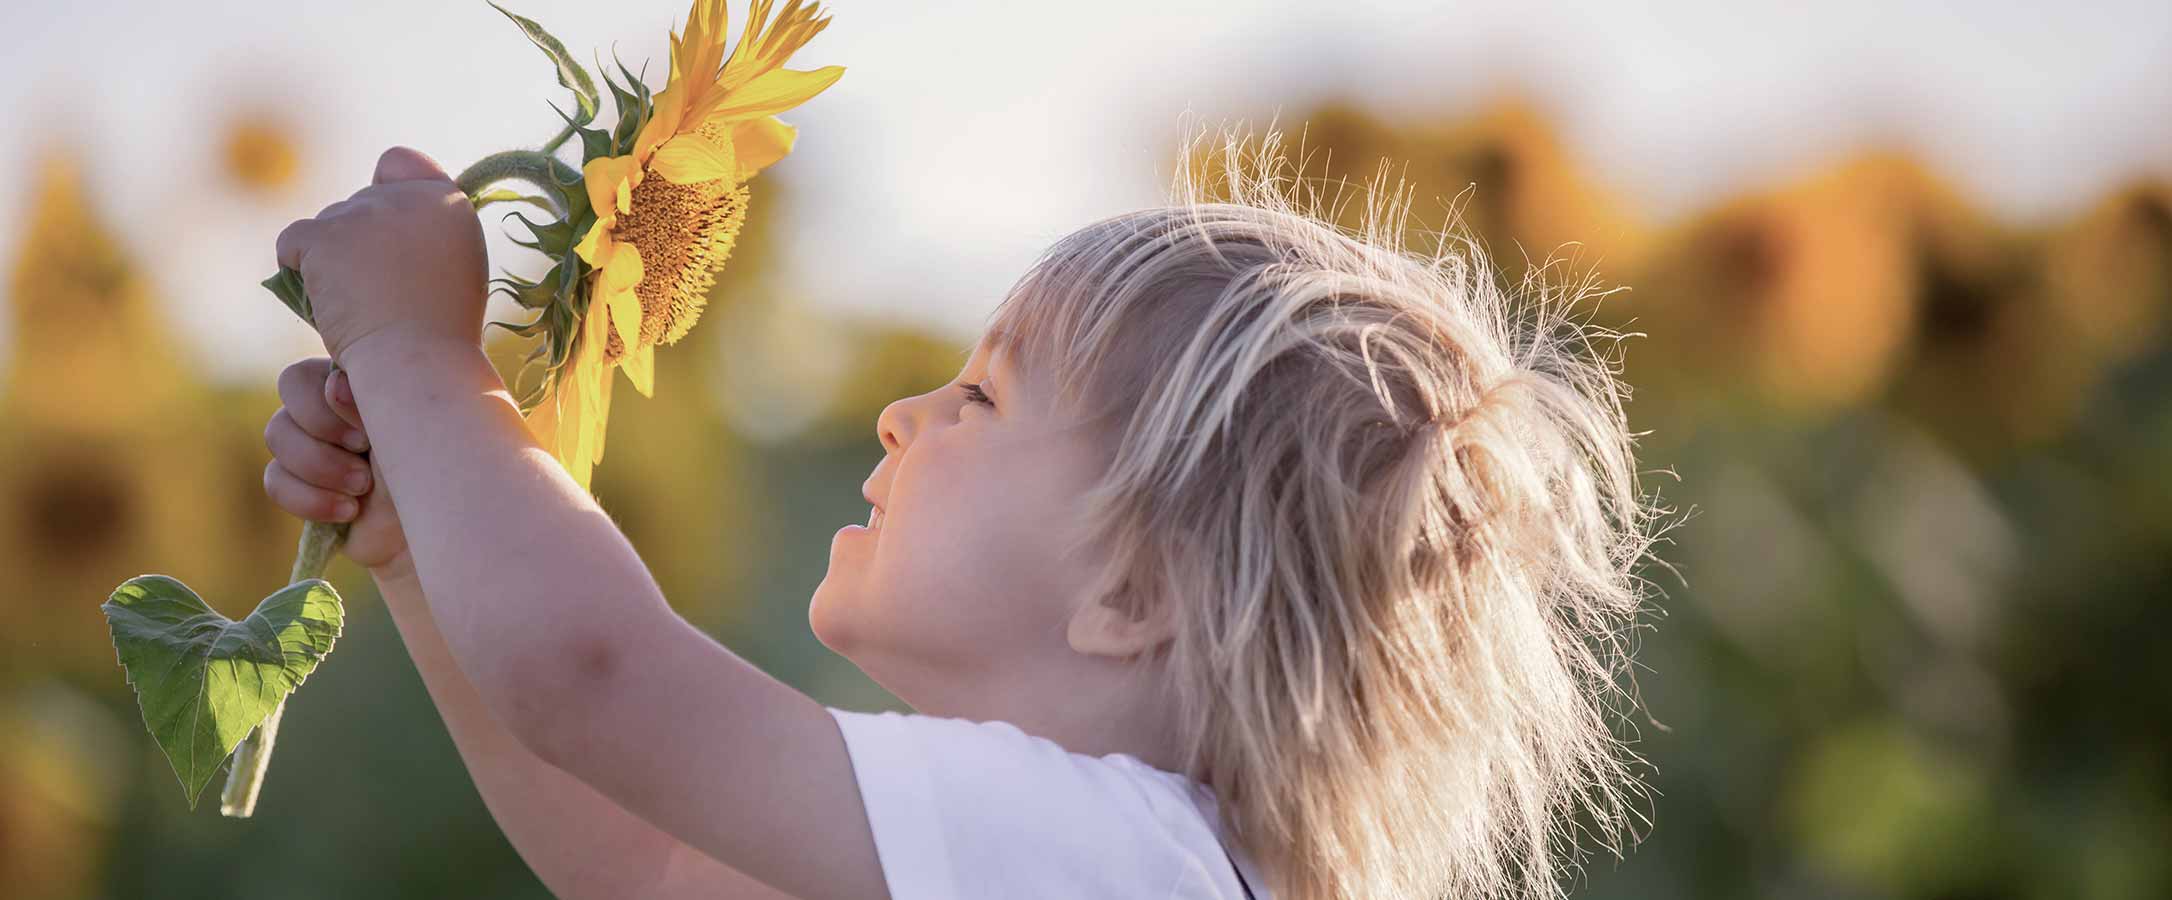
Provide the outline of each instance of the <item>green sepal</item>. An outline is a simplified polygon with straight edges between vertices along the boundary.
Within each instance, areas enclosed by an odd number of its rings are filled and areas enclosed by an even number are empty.
[[[545,212],[555,213],[555,209],[544,196],[526,195],[504,187],[486,191],[474,197],[472,202],[475,208],[480,210],[494,203],[527,203]]]
[[[541,309],[547,307],[560,293],[560,272],[565,263],[560,262],[547,272],[543,279],[517,295],[515,299],[526,309]]]
[[[610,134],[600,129],[584,128],[577,131],[583,143],[584,161],[615,156]]]
[[[575,95],[577,105],[584,116],[592,117],[596,113],[600,97],[590,76],[568,53],[563,44],[534,21],[513,13],[491,0],[485,1],[513,21],[531,41],[551,59],[557,68],[558,81]]]
[[[599,58],[596,65],[603,74],[602,81],[614,98],[614,107],[617,112],[616,121],[610,135],[611,156],[623,155],[631,151],[637,132],[634,127],[641,114],[639,96],[620,86],[603,67]]]
[[[491,280],[492,284],[501,286],[492,287],[491,294],[503,293],[524,308],[539,309],[548,304],[557,294],[558,269],[554,266],[550,273],[540,282],[530,281],[513,276],[507,276]]]
[[[486,326],[497,326],[523,338],[532,338],[548,325],[544,317],[539,316],[536,320],[525,324],[519,324],[501,321],[486,322]],[[536,354],[531,353],[530,359]]]
[[[551,107],[582,141],[582,163],[595,159],[613,156],[610,133],[601,129],[586,127],[593,122],[593,115],[585,115],[578,120],[569,117],[554,105]]]
[[[532,221],[517,211],[506,214],[505,219],[518,219],[530,231],[535,240],[530,242],[512,238],[520,245],[553,256],[561,256],[572,247],[572,227],[563,220],[548,220],[542,223]]]
[[[653,105],[650,93],[642,78],[629,71],[617,59],[614,52],[614,63],[629,87],[623,89],[605,73],[604,82],[613,93],[619,120],[613,135],[613,142],[621,154],[631,152],[641,130],[652,116]],[[599,59],[597,68],[603,68]]]
[[[301,275],[297,270],[282,266],[276,274],[260,282],[262,286],[274,293],[285,305],[311,327],[315,326],[311,304],[305,291]]]
[[[578,314],[571,303],[562,298],[560,302],[556,302],[545,308],[545,314],[552,318],[554,326],[551,332],[551,347],[550,364],[554,369],[565,364],[570,358],[570,346],[575,336],[576,326],[579,321]]]

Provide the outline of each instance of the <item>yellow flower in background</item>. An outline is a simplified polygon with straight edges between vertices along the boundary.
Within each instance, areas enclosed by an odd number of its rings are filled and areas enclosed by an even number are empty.
[[[225,173],[236,182],[253,190],[268,192],[285,189],[294,182],[300,166],[300,154],[292,125],[274,114],[256,113],[236,119],[228,126],[222,148]]]
[[[756,0],[738,44],[725,56],[727,14],[723,0],[696,0],[689,12],[684,35],[672,34],[670,76],[626,155],[591,158],[583,167],[583,182],[597,219],[574,250],[594,270],[589,307],[568,367],[555,389],[529,416],[530,429],[584,487],[603,452],[610,397],[609,369],[619,367],[643,396],[653,396],[653,356],[656,345],[676,343],[695,324],[718,269],[728,258],[746,214],[749,194],[744,182],[791,151],[797,130],[774,117],[812,98],[842,76],[841,65],[806,71],[781,68],[786,59],[829,24],[816,5],[793,0],[770,22],[771,0]]]

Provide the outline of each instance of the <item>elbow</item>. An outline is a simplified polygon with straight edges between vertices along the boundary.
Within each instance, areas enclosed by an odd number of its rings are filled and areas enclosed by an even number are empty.
[[[630,664],[629,649],[613,635],[581,634],[538,650],[508,666],[499,689],[506,728],[525,747],[543,761],[570,773],[578,772],[586,749],[599,729],[604,702]]]

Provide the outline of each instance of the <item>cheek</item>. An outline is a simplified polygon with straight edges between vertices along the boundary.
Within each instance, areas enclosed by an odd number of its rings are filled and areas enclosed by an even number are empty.
[[[1064,585],[1060,564],[1059,512],[1033,479],[998,462],[960,455],[910,473],[902,472],[893,486],[893,505],[902,512],[893,527],[888,522],[878,541],[869,585],[886,621],[936,642],[963,642],[977,646],[989,640],[1021,641],[1044,629],[1061,613]]]

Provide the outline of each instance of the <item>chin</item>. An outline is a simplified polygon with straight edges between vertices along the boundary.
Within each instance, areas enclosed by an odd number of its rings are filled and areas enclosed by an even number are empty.
[[[849,657],[848,651],[851,644],[848,623],[839,608],[840,598],[835,597],[826,578],[823,583],[817,587],[810,600],[808,612],[809,625],[812,632],[821,643],[832,651]]]

